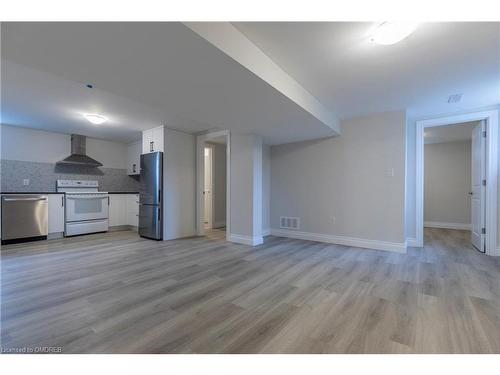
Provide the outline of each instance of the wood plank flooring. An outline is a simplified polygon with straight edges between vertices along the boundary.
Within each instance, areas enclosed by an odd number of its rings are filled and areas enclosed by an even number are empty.
[[[480,254],[469,246],[468,232],[438,229],[425,229],[426,246],[422,249],[410,248],[407,255],[268,236],[264,244],[254,248],[224,242],[224,232],[215,232],[208,237],[159,242],[142,239],[132,232],[118,232],[1,247],[1,344],[4,348],[49,346],[60,347],[63,353],[500,353],[500,260]]]

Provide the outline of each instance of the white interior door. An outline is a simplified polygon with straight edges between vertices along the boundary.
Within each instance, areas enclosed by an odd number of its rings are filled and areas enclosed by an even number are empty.
[[[213,168],[212,163],[212,147],[205,147],[204,156],[204,222],[206,228],[212,228],[212,208],[213,203],[212,196],[213,192],[212,171]]]
[[[485,253],[485,199],[486,195],[485,176],[486,169],[485,152],[486,141],[485,132],[486,130],[485,121],[482,121],[474,127],[472,135],[472,148],[471,179],[471,239],[472,245],[480,251]]]

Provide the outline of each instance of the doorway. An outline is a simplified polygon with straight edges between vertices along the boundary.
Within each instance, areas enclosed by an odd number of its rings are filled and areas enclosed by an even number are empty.
[[[204,203],[204,228],[206,232],[211,231],[225,231],[226,223],[226,187],[227,183],[226,146],[224,137],[218,137],[205,142],[204,157],[204,189],[203,193]]]
[[[424,243],[428,244],[437,238],[460,238],[461,246],[470,249],[474,248],[484,253],[484,241],[481,242],[481,228],[485,221],[485,214],[484,197],[481,193],[481,185],[474,188],[481,181],[481,161],[485,160],[485,151],[484,143],[476,136],[481,135],[482,120],[473,122],[427,128],[424,133]]]
[[[471,126],[470,175],[469,202],[470,208],[470,243],[480,251],[490,255],[499,255],[496,244],[497,234],[497,185],[498,151],[498,110],[479,112],[421,121],[417,121],[416,136],[416,245],[421,248],[424,244],[424,220],[425,212],[424,208],[425,160],[425,134],[430,133],[437,128],[446,130],[447,127],[465,125]]]
[[[204,192],[203,190],[204,198],[204,224],[205,230],[211,230],[213,226],[213,173],[213,145],[206,144],[204,150]]]
[[[196,216],[197,230],[197,234],[201,236],[206,235],[210,237],[224,238],[228,241],[230,230],[230,136],[229,131],[225,130],[205,134],[197,136],[197,194],[196,198],[197,204]]]

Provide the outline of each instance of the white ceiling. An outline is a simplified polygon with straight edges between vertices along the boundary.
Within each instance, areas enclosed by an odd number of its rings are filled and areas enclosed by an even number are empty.
[[[474,121],[476,122],[470,122],[464,123],[445,126],[440,126],[436,127],[426,128],[424,134],[424,144],[449,143],[449,142],[470,141],[472,138],[472,129],[480,122]]]
[[[276,144],[334,135],[331,129],[294,102],[262,80],[181,23],[2,23],[2,123],[11,124],[69,133],[75,132],[89,136],[128,141],[139,138],[138,131],[160,124],[190,132],[221,128],[263,135],[265,143]],[[110,122],[99,126],[92,125],[81,117],[81,112],[97,112],[110,118]],[[85,89],[85,83],[93,83],[94,90]]]
[[[69,133],[73,132],[99,138],[127,141],[138,139],[140,131],[160,124],[194,133],[216,128],[260,134],[269,145],[331,136],[333,131],[304,108],[181,23],[2,23],[2,83],[2,123]],[[261,22],[233,24],[280,67],[336,115],[345,118],[392,110],[407,110],[409,116],[420,117],[481,107],[500,103],[500,23],[445,23],[423,24],[408,38],[393,46],[380,46],[369,42],[367,34],[373,23],[303,23]],[[98,112],[111,120],[102,126],[92,125],[80,116],[85,112]],[[463,92],[462,102],[447,104],[448,95]],[[84,87],[90,82],[96,87],[91,90]]]
[[[395,110],[407,110],[410,117],[420,117],[441,113],[447,113],[500,103],[500,23],[437,23],[421,24],[413,34],[397,44],[388,46],[377,45],[369,41],[368,34],[374,24],[357,22],[318,22],[314,23],[296,22],[260,22],[256,23],[232,23],[243,33],[323,104],[335,111],[341,119],[372,113]],[[448,95],[463,92],[462,102],[454,104],[447,104]]]
[[[154,128],[163,122],[164,116],[160,111],[126,98],[118,96],[96,88],[91,90],[81,83],[64,79],[60,77],[2,59],[2,123],[29,127],[65,133],[75,133],[100,138],[126,142],[133,140],[140,139],[140,130]],[[98,113],[105,114],[108,120],[105,125],[92,125],[83,118],[83,113]]]

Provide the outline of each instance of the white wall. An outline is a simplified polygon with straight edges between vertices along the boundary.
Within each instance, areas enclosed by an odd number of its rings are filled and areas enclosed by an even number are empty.
[[[279,216],[301,217],[300,231],[304,232],[371,240],[393,242],[404,248],[405,146],[405,112],[389,112],[341,122],[342,135],[338,137],[271,147],[271,228],[279,228]],[[390,176],[393,169],[395,176]]]
[[[127,154],[127,149],[128,145],[126,143],[116,142],[112,142],[104,140],[91,138],[87,138],[87,144],[86,149],[87,155],[102,163],[103,167],[114,168],[119,168],[126,169],[128,157]]]
[[[214,203],[213,212],[213,226],[218,227],[225,226],[226,218],[226,185],[227,181],[226,176],[227,161],[226,152],[226,144],[211,144],[213,147],[213,199]]]
[[[65,134],[45,131],[1,124],[1,128],[2,136],[1,159],[37,162],[54,163],[63,159],[70,155],[71,145],[71,139],[69,134]],[[108,141],[91,138],[87,138],[87,155],[99,161],[107,168],[119,168],[126,169],[127,155],[127,146],[125,143]]]
[[[425,167],[424,186],[424,222],[460,224],[470,224],[471,211],[469,190],[471,192],[471,141],[462,141],[460,142],[454,142],[431,144],[425,145],[424,154]]]
[[[231,240],[235,242],[256,241],[261,240],[262,232],[262,138],[254,135],[247,135],[231,133],[231,192],[230,196],[231,202],[231,223],[230,227],[231,233]]]
[[[414,240],[416,236],[416,213],[415,209],[416,205],[415,201],[416,197],[415,187],[416,181],[416,121],[448,116],[496,109],[500,111],[500,106],[500,105],[467,110],[456,113],[437,114],[430,117],[415,119],[417,118],[408,118],[406,122],[406,146],[407,150],[406,157],[407,172],[405,184],[406,185],[405,208],[405,224],[406,238],[410,240]],[[497,204],[498,208],[497,229],[497,233],[500,233],[500,184],[498,184],[498,195]],[[500,236],[497,236],[497,246],[500,247]],[[499,154],[499,170],[500,168],[500,152]],[[499,113],[499,124],[500,122],[500,112]],[[498,141],[500,144],[500,139]]]
[[[263,235],[269,234],[270,228],[270,202],[271,194],[270,196],[271,180],[271,147],[267,145],[263,145],[262,150],[262,229]]]
[[[164,128],[164,174],[163,191],[164,240],[186,237],[196,235],[195,213],[196,205],[195,206],[196,153],[195,138],[193,135],[178,131]]]

